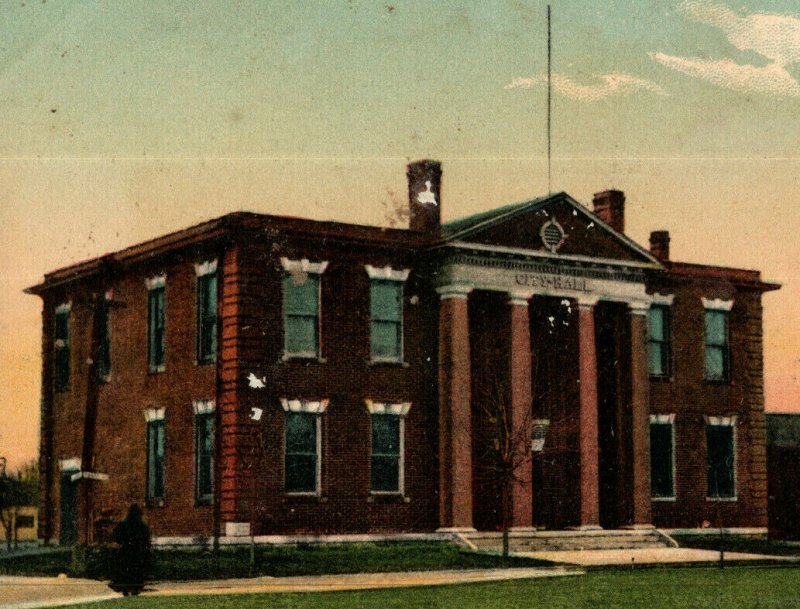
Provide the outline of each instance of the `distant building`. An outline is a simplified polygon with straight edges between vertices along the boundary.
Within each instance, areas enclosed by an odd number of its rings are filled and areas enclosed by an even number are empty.
[[[769,494],[769,528],[770,536],[775,538],[800,540],[800,413],[766,413],[767,429],[767,443]]]
[[[10,519],[10,527],[12,543],[21,543],[36,542],[38,538],[37,532],[38,526],[38,511],[36,506],[20,506],[8,509],[2,517]],[[7,542],[6,530],[4,526],[0,526],[0,552],[3,550]]]
[[[267,535],[422,532],[497,528],[500,506],[496,485],[480,473],[492,438],[481,407],[484,386],[495,381],[499,398],[508,405],[513,432],[536,421],[536,451],[512,496],[511,517],[513,527],[698,527],[706,520],[732,527],[767,527],[766,441],[763,402],[761,294],[779,286],[762,281],[759,272],[676,262],[669,258],[669,233],[653,232],[649,251],[624,235],[624,194],[614,190],[596,194],[592,212],[563,192],[441,224],[440,164],[424,160],[408,165],[410,228],[400,230],[237,212],[109,255],[54,271],[29,291],[43,300],[42,500],[41,536],[67,543],[97,539],[133,503],[141,503],[156,537]]]

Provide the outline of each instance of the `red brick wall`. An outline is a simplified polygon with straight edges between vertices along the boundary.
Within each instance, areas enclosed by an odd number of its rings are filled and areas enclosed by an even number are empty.
[[[671,310],[673,359],[672,379],[651,379],[651,414],[675,413],[677,502],[654,501],[652,505],[654,524],[664,527],[697,527],[704,521],[731,527],[763,527],[767,525],[765,429],[763,406],[762,313],[759,292],[741,289],[719,282],[681,281],[679,277],[671,283],[664,282],[652,286],[653,291],[676,294]],[[704,415],[734,415],[738,417],[736,429],[736,484],[738,500],[734,502],[707,501],[707,460]],[[731,299],[735,301],[729,319],[731,362],[731,382],[704,381],[704,311],[701,297]]]

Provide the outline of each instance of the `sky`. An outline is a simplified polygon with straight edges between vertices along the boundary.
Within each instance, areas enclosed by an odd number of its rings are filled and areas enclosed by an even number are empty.
[[[51,270],[239,209],[377,225],[396,224],[395,208],[406,205],[405,164],[413,159],[432,158],[443,161],[442,212],[446,220],[545,194],[548,190],[546,151],[546,2],[530,0],[435,1],[158,1],[6,0],[0,4],[0,293],[0,450],[12,469],[37,455],[40,390],[41,301],[21,292]],[[800,9],[794,0],[619,0],[588,4],[582,0],[552,0],[553,62],[552,191],[564,190],[587,205],[593,193],[613,187],[626,191],[627,235],[646,246],[650,230],[667,229],[672,233],[672,259],[757,269],[784,288],[765,296],[765,391],[768,411],[800,411],[800,243],[795,231],[800,224]]]

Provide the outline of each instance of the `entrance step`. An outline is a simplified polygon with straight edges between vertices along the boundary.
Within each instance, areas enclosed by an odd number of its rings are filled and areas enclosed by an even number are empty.
[[[674,547],[674,542],[668,537],[655,529],[643,530],[609,530],[510,532],[509,537],[509,547],[512,552],[565,551],[578,550],[638,549]],[[477,532],[465,534],[465,538],[478,549],[493,551],[502,550],[502,532]]]

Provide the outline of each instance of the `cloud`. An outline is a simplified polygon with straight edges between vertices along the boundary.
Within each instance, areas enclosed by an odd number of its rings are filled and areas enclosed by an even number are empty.
[[[687,0],[679,8],[690,20],[716,27],[724,33],[732,46],[741,51],[753,51],[771,61],[765,66],[741,65],[729,58],[718,60],[693,57],[681,57],[658,53],[649,53],[653,60],[669,68],[725,88],[746,93],[760,93],[778,96],[800,97],[800,83],[786,70],[786,66],[800,61],[800,19],[789,15],[767,14],[755,14],[740,16],[725,5],[702,0]]]
[[[702,79],[719,86],[745,93],[757,92],[761,93],[787,97],[800,97],[800,85],[786,70],[783,66],[773,63],[763,67],[738,64],[729,59],[717,60],[711,60],[699,58],[687,58],[672,56],[661,53],[650,53],[651,58],[665,66],[688,75]]]
[[[665,91],[655,83],[625,74],[615,73],[596,76],[595,80],[602,81],[596,84],[581,84],[563,74],[553,73],[552,78],[553,91],[563,96],[581,101],[590,102],[600,101],[614,95],[629,95],[637,91],[644,90],[662,95],[666,95]],[[528,88],[546,86],[548,78],[544,74],[531,77],[517,77],[504,87],[505,89]]]

